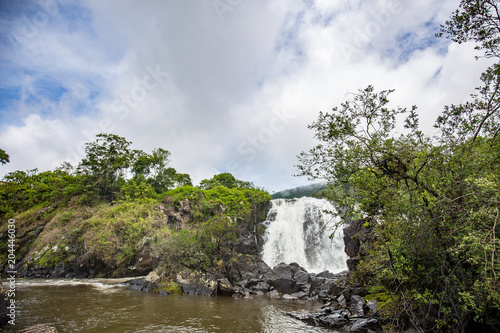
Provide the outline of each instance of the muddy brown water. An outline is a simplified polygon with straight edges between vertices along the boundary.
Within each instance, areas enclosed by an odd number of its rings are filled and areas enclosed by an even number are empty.
[[[15,332],[21,329],[38,324],[45,324],[56,327],[59,332],[275,332],[333,332],[331,330],[309,326],[286,315],[286,311],[312,311],[320,308],[321,303],[310,301],[289,301],[259,296],[248,299],[225,297],[212,297],[181,295],[162,296],[158,294],[132,290],[121,283],[125,280],[114,279],[62,280],[18,280],[16,286],[16,326],[7,325],[4,331]]]

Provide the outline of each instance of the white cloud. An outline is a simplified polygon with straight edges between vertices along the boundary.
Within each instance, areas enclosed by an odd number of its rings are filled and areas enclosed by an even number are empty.
[[[82,157],[84,143],[100,132],[112,132],[126,137],[136,148],[148,151],[160,147],[172,151],[173,166],[181,172],[189,173],[197,183],[219,171],[232,171],[237,178],[251,181],[270,190],[277,190],[305,183],[305,179],[292,177],[297,154],[315,145],[312,131],[306,129],[320,110],[327,111],[345,99],[347,93],[372,84],[378,89],[397,89],[393,96],[394,104],[404,106],[418,105],[424,126],[430,130],[435,117],[445,104],[463,101],[478,83],[479,74],[487,65],[487,61],[474,61],[475,51],[469,45],[457,45],[433,38],[436,30],[459,4],[455,1],[426,0],[417,3],[406,0],[354,1],[223,1],[104,1],[90,0],[83,2],[85,17],[77,19],[78,11],[67,9],[68,4],[59,0],[58,12],[36,31],[36,36],[0,54],[5,63],[0,69],[7,76],[1,87],[18,87],[21,96],[0,110],[1,119],[9,121],[1,127],[0,146],[10,154],[12,163],[2,166],[2,172],[35,167],[49,169],[67,159],[77,160]],[[2,17],[0,24],[19,29],[22,15]],[[50,96],[39,84],[45,80],[53,83],[58,96]],[[214,3],[231,3],[232,7],[216,8]]]

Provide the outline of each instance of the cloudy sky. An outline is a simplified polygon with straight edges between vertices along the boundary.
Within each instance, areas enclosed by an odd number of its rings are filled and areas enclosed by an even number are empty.
[[[459,5],[457,0],[142,0],[1,0],[0,8],[0,147],[10,155],[11,163],[0,167],[0,177],[10,171],[31,169],[52,170],[66,160],[76,165],[84,155],[84,143],[93,141],[97,133],[115,133],[133,142],[132,148],[147,151],[160,147],[171,151],[172,166],[179,172],[189,173],[195,184],[220,172],[230,172],[239,179],[250,181],[272,192],[308,183],[306,178],[294,177],[297,154],[315,145],[312,131],[307,128],[320,111],[327,111],[344,100],[348,94],[371,84],[378,90],[396,89],[391,98],[394,106],[418,106],[424,127],[431,132],[434,120],[447,104],[463,102],[479,83],[478,77],[487,66],[487,60],[473,60],[477,54],[472,45],[459,45],[434,37],[440,26]]]

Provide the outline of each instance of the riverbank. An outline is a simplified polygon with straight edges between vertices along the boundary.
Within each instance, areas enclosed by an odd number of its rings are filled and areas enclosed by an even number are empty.
[[[193,199],[192,193],[204,193],[197,190],[184,191],[176,196],[168,197],[160,203],[144,202],[137,205],[123,204],[113,207],[105,207],[105,216],[112,216],[115,221],[129,219],[135,225],[142,220],[134,219],[131,213],[139,211],[139,217],[147,213],[146,225],[162,230],[166,230],[163,251],[168,250],[162,254],[158,251],[159,239],[147,235],[147,230],[138,244],[136,253],[129,262],[126,270],[110,271],[110,267],[103,269],[103,259],[93,262],[93,266],[77,264],[89,250],[87,246],[79,247],[72,246],[66,249],[58,243],[44,254],[25,247],[48,238],[44,235],[54,230],[51,225],[61,222],[61,213],[53,212],[46,217],[42,217],[49,211],[41,211],[36,213],[40,218],[38,233],[30,233],[33,240],[29,242],[30,232],[22,229],[21,236],[22,242],[21,253],[27,253],[19,266],[20,276],[44,278],[84,278],[119,274],[131,277],[140,273],[149,273],[145,278],[129,279],[128,285],[135,290],[149,291],[155,294],[171,296],[177,294],[212,296],[232,296],[236,298],[250,298],[262,296],[289,301],[314,301],[320,306],[327,304],[331,307],[344,303],[338,301],[340,294],[346,300],[343,309],[350,311],[348,317],[361,315],[360,310],[354,313],[350,310],[352,296],[363,297],[366,291],[353,288],[348,273],[334,274],[327,271],[316,273],[310,273],[296,263],[288,264],[281,263],[271,268],[261,259],[262,247],[267,226],[271,221],[266,220],[268,203],[263,201],[258,205],[254,204],[245,216],[241,214],[234,229],[230,229],[232,237],[224,238],[228,229],[222,229],[222,234],[215,233],[208,244],[217,244],[217,240],[221,242],[214,252],[214,257],[204,264],[197,245],[186,233],[205,231],[203,221],[210,221],[228,212],[226,206],[216,204],[205,210],[206,215],[200,216],[199,211],[208,197]],[[31,265],[39,255],[43,258],[50,256],[61,261],[45,260],[48,265]],[[75,251],[73,259],[64,260],[64,255],[57,257],[58,251]],[[346,248],[352,248],[353,235],[344,239]],[[71,236],[64,235],[60,239],[71,244]],[[83,225],[92,225],[92,217],[89,217]],[[317,218],[306,221],[308,223],[318,223]],[[84,232],[79,239],[85,240]],[[94,215],[103,215],[95,211]],[[80,230],[89,230],[82,226]],[[120,229],[114,228],[116,234]]]
[[[320,306],[317,302],[301,300],[289,301],[261,296],[255,296],[249,299],[226,297],[208,297],[178,294],[163,296],[157,293],[137,291],[111,279],[53,279],[47,280],[20,280],[18,291],[20,317],[15,329],[7,328],[9,333],[41,323],[56,327],[59,333],[72,332],[216,332],[308,332],[326,333],[332,330],[313,327],[286,315],[287,312],[304,310],[309,311],[318,310]]]

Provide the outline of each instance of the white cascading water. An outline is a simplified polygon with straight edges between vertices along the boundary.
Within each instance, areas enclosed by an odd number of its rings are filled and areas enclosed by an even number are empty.
[[[341,229],[337,230],[331,239],[330,235],[335,231],[335,217],[324,211],[334,211],[335,207],[328,201],[307,197],[297,199],[275,199],[271,201],[271,207],[265,222],[267,227],[264,239],[262,258],[271,268],[282,262],[288,264],[295,262],[310,272],[318,273],[327,270],[334,274],[347,269],[346,262],[348,258],[344,251],[344,244]]]

